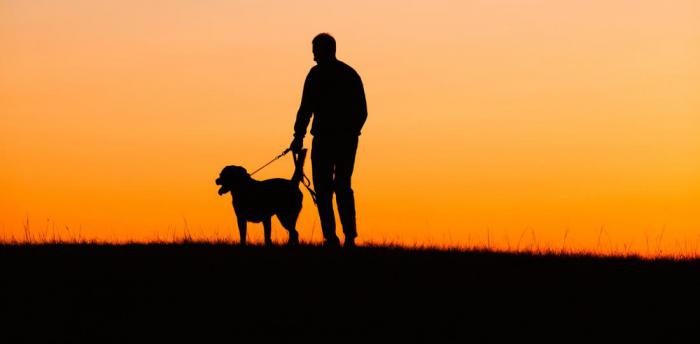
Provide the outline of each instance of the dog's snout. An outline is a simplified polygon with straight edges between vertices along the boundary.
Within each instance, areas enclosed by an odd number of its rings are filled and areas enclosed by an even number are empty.
[[[221,178],[217,178],[215,181],[216,185],[221,185]]]

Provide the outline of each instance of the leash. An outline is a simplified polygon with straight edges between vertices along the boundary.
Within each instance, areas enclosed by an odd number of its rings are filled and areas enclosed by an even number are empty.
[[[300,181],[303,186],[307,189],[310,194],[315,206],[317,206],[317,196],[315,191],[311,187],[311,182],[310,180],[303,171],[302,167],[302,177]],[[288,147],[287,149],[259,168],[250,174],[251,177],[258,172],[274,162],[284,156],[292,150]],[[296,162],[296,154],[294,154],[294,159]]]
[[[317,204],[317,197],[316,192],[312,189],[310,185],[311,183],[308,177],[302,172],[302,177],[301,182],[308,191],[310,194],[315,206],[319,206]]]
[[[288,148],[285,150],[280,154],[253,172],[249,174],[251,176],[255,174],[266,167],[272,163],[285,155],[292,150]]]

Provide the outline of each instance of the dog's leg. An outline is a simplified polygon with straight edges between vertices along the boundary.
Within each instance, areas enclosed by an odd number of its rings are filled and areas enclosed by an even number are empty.
[[[240,245],[246,245],[247,220],[239,218],[237,220],[240,238]]]
[[[265,245],[268,246],[272,245],[271,234],[271,217],[267,218],[268,219],[263,220],[264,230],[264,237]]]
[[[299,234],[295,228],[296,220],[296,216],[292,214],[278,214],[278,218],[285,229],[289,232],[289,236],[288,245],[295,245],[299,243]]]

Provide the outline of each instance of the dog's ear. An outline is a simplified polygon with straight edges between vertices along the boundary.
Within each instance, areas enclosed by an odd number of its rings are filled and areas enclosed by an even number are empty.
[[[244,168],[240,166],[229,166],[227,167],[226,168],[226,172],[228,176],[230,176],[231,180],[236,182],[240,182],[250,178],[250,176],[245,168]]]

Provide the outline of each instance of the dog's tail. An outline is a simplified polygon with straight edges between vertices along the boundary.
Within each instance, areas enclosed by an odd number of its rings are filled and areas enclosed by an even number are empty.
[[[293,182],[297,183],[301,182],[304,176],[303,165],[304,167],[305,158],[307,153],[307,149],[302,149],[298,154],[294,153],[293,154],[294,159],[295,167],[294,173],[291,179]]]

